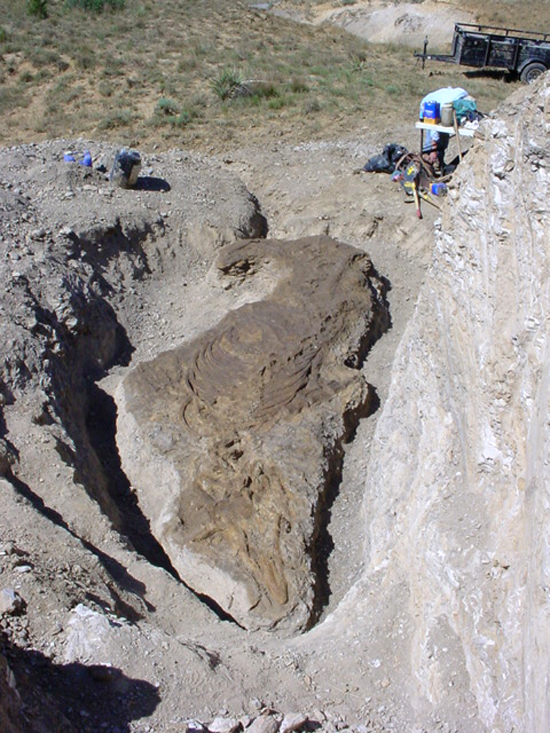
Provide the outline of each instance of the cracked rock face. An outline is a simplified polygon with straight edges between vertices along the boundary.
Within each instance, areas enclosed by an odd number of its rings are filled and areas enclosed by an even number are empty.
[[[349,648],[342,640],[353,617],[353,634],[371,633],[370,654],[385,648],[385,674],[405,689],[411,706],[406,718],[418,729],[433,730],[433,710],[463,731],[537,731],[549,728],[549,603],[550,551],[549,547],[550,345],[548,318],[550,291],[549,231],[550,227],[548,135],[550,131],[550,81],[548,73],[537,84],[513,94],[494,116],[485,120],[479,137],[453,181],[437,237],[432,264],[413,317],[395,358],[390,394],[378,421],[365,485],[366,573],[323,631],[338,628],[338,643]],[[388,652],[388,638],[393,638],[393,648]]]
[[[180,577],[198,593],[207,595],[246,628],[277,628],[293,633],[311,624],[317,603],[315,546],[319,529],[319,513],[330,483],[338,478],[343,443],[359,416],[371,408],[371,391],[358,368],[369,343],[385,329],[387,316],[379,284],[366,254],[324,236],[290,242],[255,240],[226,249],[217,263],[221,276],[243,280],[268,267],[275,283],[269,297],[247,304],[227,314],[216,326],[192,341],[137,366],[118,388],[118,442],[124,467],[137,491],[141,506]]]

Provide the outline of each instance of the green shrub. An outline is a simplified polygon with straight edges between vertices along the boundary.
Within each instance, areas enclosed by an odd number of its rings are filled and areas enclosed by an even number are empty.
[[[7,33],[5,29],[1,26],[0,27],[0,43],[2,43],[6,41],[7,39]]]
[[[359,72],[363,71],[366,67],[367,63],[366,57],[364,53],[351,53],[349,61],[349,69],[352,73],[355,72]]]
[[[176,93],[176,88],[173,80],[163,77],[160,81],[159,86],[160,92],[166,97]]]
[[[106,8],[114,10],[120,10],[124,8],[125,0],[66,0],[67,6],[71,8],[79,8],[85,11],[100,13]]]
[[[106,97],[111,97],[113,93],[113,85],[108,82],[103,80],[98,83],[98,90],[101,96]]]
[[[306,82],[301,79],[297,78],[292,79],[290,88],[293,93],[298,94],[304,93],[309,91],[309,88]]]
[[[44,19],[48,17],[47,0],[27,0],[27,11],[29,15],[37,16],[37,18]]]
[[[221,71],[217,78],[212,80],[210,84],[211,88],[214,93],[221,101],[225,101],[233,96],[238,87],[242,84],[243,80],[242,74],[238,71],[234,69],[228,69],[226,68]]]
[[[277,96],[277,97],[269,99],[268,106],[269,110],[278,110],[288,105],[288,100],[284,97]]]
[[[4,114],[18,108],[25,108],[29,106],[31,98],[20,85],[9,89],[0,86],[0,113]]]
[[[177,66],[179,72],[187,72],[197,68],[197,58],[193,55],[188,55],[180,58],[178,62],[178,68]]]
[[[322,107],[320,103],[317,99],[310,99],[304,106],[304,114],[307,115],[314,114],[321,111]]]
[[[94,52],[90,49],[85,47],[80,47],[74,57],[75,63],[78,69],[85,70],[94,68],[96,64],[96,60]]]
[[[109,130],[128,126],[132,119],[132,112],[129,110],[119,110],[121,111],[112,112],[100,120],[97,126],[99,130]]]
[[[179,112],[179,108],[176,102],[168,98],[163,97],[158,101],[156,105],[155,112],[168,117],[172,117],[176,116]]]
[[[153,115],[148,119],[147,124],[156,128],[170,126],[176,128],[181,128],[185,127],[198,118],[202,117],[201,110],[202,102],[197,98],[196,103],[188,103],[183,108],[171,99],[167,98],[161,98],[156,104]]]
[[[42,82],[51,80],[53,77],[51,70],[45,68],[41,68],[34,76],[34,82]]]
[[[170,117],[169,122],[175,127],[184,127],[191,123],[197,115],[191,110],[186,109],[181,111],[178,115],[174,117]]]
[[[126,74],[125,63],[120,59],[113,57],[109,59],[109,63],[103,68],[101,73],[103,78],[109,78],[123,76]]]
[[[257,98],[271,99],[279,96],[279,92],[275,83],[271,82],[260,82],[252,85],[252,96],[259,97]]]

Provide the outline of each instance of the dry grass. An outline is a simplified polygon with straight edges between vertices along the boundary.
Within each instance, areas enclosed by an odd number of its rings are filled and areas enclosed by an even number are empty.
[[[476,15],[478,22],[504,27],[536,31],[550,32],[550,3],[546,0],[531,0],[520,2],[516,0],[489,0],[483,3],[478,0],[463,0],[462,6],[473,11]]]
[[[46,20],[28,16],[22,0],[2,0],[0,25],[0,144],[48,138],[80,135],[136,145],[190,146],[218,152],[227,145],[274,136],[299,140],[337,135],[379,122],[382,108],[388,124],[404,117],[404,110],[410,111],[412,121],[419,98],[436,85],[465,84],[464,76],[454,68],[420,69],[408,49],[372,46],[336,28],[302,26],[230,0],[204,0],[200,3],[175,0],[127,0],[124,10],[96,15],[68,8],[64,0],[49,0]],[[242,79],[259,81],[264,92],[222,100],[215,92],[215,82],[225,69],[234,69]],[[487,110],[509,94],[511,86],[500,79],[483,78],[467,79],[468,86]],[[494,14],[505,6],[494,2]]]

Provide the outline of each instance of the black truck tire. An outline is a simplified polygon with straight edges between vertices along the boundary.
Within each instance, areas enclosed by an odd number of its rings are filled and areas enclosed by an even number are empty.
[[[520,75],[521,81],[528,84],[532,83],[543,73],[547,70],[546,66],[540,62],[532,62],[524,67]]]

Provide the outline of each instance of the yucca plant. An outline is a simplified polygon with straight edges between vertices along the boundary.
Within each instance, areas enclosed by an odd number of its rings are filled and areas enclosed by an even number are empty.
[[[212,80],[210,86],[215,95],[222,101],[229,99],[233,96],[238,88],[242,85],[243,81],[242,75],[238,70],[226,68],[220,72],[217,78]]]

